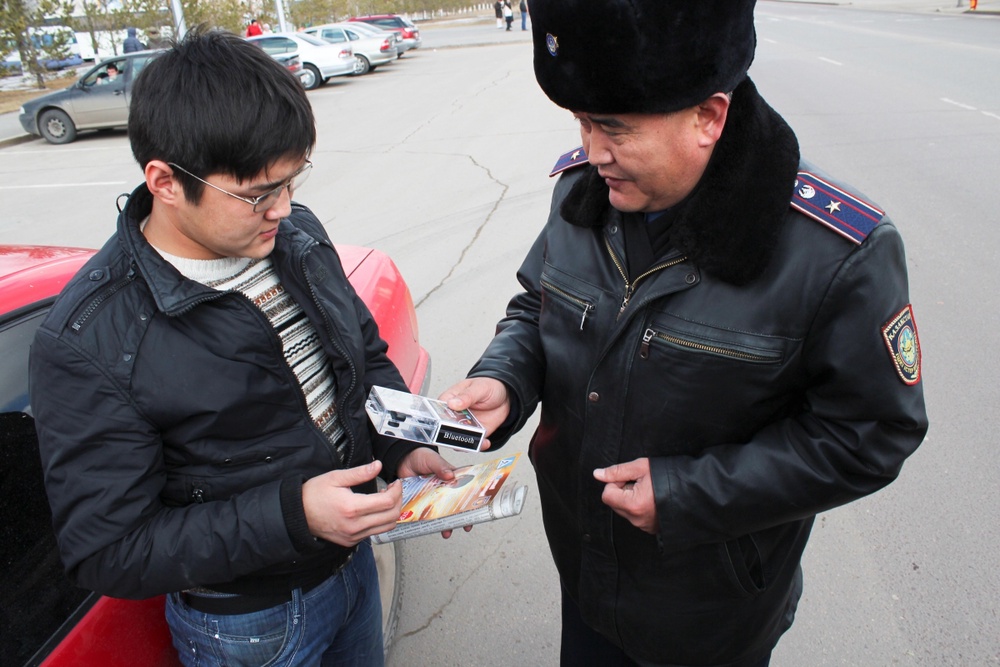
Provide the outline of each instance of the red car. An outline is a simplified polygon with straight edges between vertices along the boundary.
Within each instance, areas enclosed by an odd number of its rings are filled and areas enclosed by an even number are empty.
[[[418,48],[422,42],[419,29],[407,18],[394,14],[382,14],[378,15],[368,15],[349,18],[348,21],[365,23],[375,26],[384,30],[397,32],[401,38],[400,55],[406,50]]]
[[[5,566],[0,595],[0,660],[5,665],[55,667],[153,667],[179,664],[164,618],[164,597],[135,602],[105,597],[75,587],[65,575],[59,559],[43,484],[37,441],[28,400],[28,351],[36,330],[58,293],[95,251],[75,248],[0,245],[0,488],[0,562]],[[408,287],[390,258],[375,250],[351,246],[337,246],[349,280],[370,309],[389,348],[389,354],[413,392],[425,393],[430,371],[429,354],[419,345],[416,316]],[[392,640],[400,596],[396,543],[375,546],[382,596],[386,650]]]

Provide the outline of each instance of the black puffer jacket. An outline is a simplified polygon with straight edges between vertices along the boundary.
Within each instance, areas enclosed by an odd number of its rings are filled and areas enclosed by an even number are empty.
[[[519,408],[510,428],[491,437],[499,445],[542,403],[541,418],[529,449],[538,479],[546,533],[563,584],[578,604],[586,621],[637,659],[672,665],[736,665],[765,655],[791,623],[801,590],[800,560],[815,514],[878,490],[893,480],[925,434],[927,423],[919,378],[900,374],[882,329],[909,305],[904,251],[897,229],[886,218],[858,245],[789,207],[799,163],[795,136],[747,82],[737,89],[725,131],[704,178],[672,225],[670,248],[644,277],[625,285],[623,227],[643,220],[609,208],[607,188],[591,166],[566,173],[556,186],[550,218],[517,274],[524,291],[513,299],[492,343],[469,375],[499,378],[512,390]],[[594,469],[649,456],[660,531],[656,537],[634,528],[604,505]]]
[[[282,355],[280,341],[264,314],[241,294],[215,291],[182,276],[150,247],[138,228],[151,209],[151,197],[144,185],[131,194],[115,235],[65,288],[38,333],[31,354],[32,402],[60,552],[69,572],[81,586],[116,597],[139,598],[201,585],[233,592],[273,592],[319,576],[346,558],[348,549],[309,537],[301,502],[302,481],[340,466],[332,446],[310,419],[300,385]],[[363,404],[372,384],[406,389],[370,314],[348,282],[334,248],[319,221],[305,208],[294,204],[292,215],[281,222],[272,259],[282,284],[312,320],[335,368],[338,416],[349,436],[350,467],[381,459],[385,475],[392,475],[413,445],[372,435]]]

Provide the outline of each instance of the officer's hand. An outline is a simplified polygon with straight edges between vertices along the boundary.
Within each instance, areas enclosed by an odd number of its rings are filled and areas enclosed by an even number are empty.
[[[445,401],[454,410],[470,409],[484,427],[488,436],[506,420],[510,412],[510,404],[506,386],[497,379],[483,377],[462,380],[441,394],[439,400]],[[484,446],[484,451],[490,445],[487,441]]]
[[[648,458],[641,458],[633,461],[595,470],[594,477],[605,485],[601,500],[637,528],[654,535],[659,531],[656,516],[655,498],[652,485]]]
[[[367,465],[344,470],[335,470],[307,480],[303,485],[302,494],[303,506],[310,532],[315,536],[343,546],[351,546],[374,534],[382,533],[394,528],[401,511],[402,487],[398,480],[379,493],[365,494],[354,493],[351,487],[374,479],[381,470],[381,462],[375,461]]]

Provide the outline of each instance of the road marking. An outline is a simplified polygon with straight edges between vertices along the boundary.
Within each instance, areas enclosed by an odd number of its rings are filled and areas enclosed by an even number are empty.
[[[818,57],[819,59],[820,60],[834,65],[841,66],[844,64],[842,63],[828,58],[822,57]]]
[[[940,98],[941,101],[958,107],[963,109],[970,110],[977,110],[975,107],[968,105],[952,100],[948,98]]]
[[[983,111],[982,113],[987,116],[996,119],[1000,120],[1000,114],[993,113],[991,112]]]
[[[126,185],[128,181],[114,181],[111,182],[68,183],[38,184],[7,186],[0,186],[0,190],[32,189],[49,188],[76,187],[86,187],[110,185]]]

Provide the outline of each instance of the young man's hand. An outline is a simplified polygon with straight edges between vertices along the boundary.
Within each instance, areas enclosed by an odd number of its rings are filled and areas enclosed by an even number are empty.
[[[372,535],[385,532],[394,528],[401,511],[402,487],[398,480],[381,493],[361,494],[353,492],[351,487],[374,479],[381,470],[381,462],[375,461],[366,465],[344,470],[335,470],[307,480],[302,488],[303,506],[310,532],[315,536],[340,545],[350,547]]]
[[[427,447],[418,447],[405,456],[402,460],[397,471],[397,476],[401,478],[411,476],[432,474],[444,480],[454,480],[454,467],[437,452]]]

